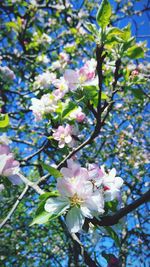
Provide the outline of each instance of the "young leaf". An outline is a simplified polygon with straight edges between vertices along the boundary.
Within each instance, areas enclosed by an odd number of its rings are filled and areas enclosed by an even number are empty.
[[[142,47],[135,45],[136,46],[132,46],[132,47],[128,49],[126,54],[129,58],[134,59],[143,58],[144,56],[144,49],[143,51]]]
[[[8,114],[4,114],[2,115],[1,113],[0,118],[0,128],[4,128],[8,126],[9,124],[9,118]]]
[[[48,171],[53,177],[58,178],[62,177],[62,175],[57,169],[42,162],[41,163],[41,164],[43,168],[44,169]]]
[[[43,211],[43,212],[39,214],[35,217],[30,225],[31,226],[33,226],[35,224],[43,224],[47,222],[48,222],[48,221],[52,215],[49,213],[45,211]]]
[[[75,103],[71,102],[68,103],[68,104],[64,109],[62,113],[62,118],[67,117],[71,112],[72,111],[77,107]]]
[[[108,0],[103,0],[99,8],[96,16],[96,20],[98,24],[101,28],[105,29],[108,24],[109,24],[112,11],[111,8],[111,6]]]
[[[99,34],[98,33],[98,31],[95,24],[94,24],[87,22],[85,25],[85,27],[87,30],[95,35]]]

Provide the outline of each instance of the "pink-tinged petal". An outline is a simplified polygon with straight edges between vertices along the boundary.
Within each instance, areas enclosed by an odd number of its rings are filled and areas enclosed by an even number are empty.
[[[57,188],[59,192],[60,192],[62,196],[71,197],[73,196],[75,192],[74,191],[74,185],[73,187],[72,183],[70,183],[69,179],[59,179],[57,183]]]
[[[81,123],[82,122],[83,122],[86,116],[83,112],[81,112],[77,114],[76,118],[77,122]]]
[[[10,149],[8,145],[6,145],[0,144],[0,155],[5,154],[9,154],[10,153]]]
[[[4,174],[3,173],[3,170],[7,161],[8,156],[4,154],[5,155],[0,155],[0,175]]]
[[[66,219],[66,223],[68,228],[71,233],[75,233],[80,231],[81,230],[84,223],[85,218],[84,217],[80,209],[76,207],[72,207],[74,208],[71,208],[67,214]]]
[[[69,178],[73,177],[73,173],[72,170],[68,169],[70,168],[65,168],[65,167],[61,169],[61,172],[65,178]]]
[[[80,177],[80,180],[85,180],[85,181],[89,180],[89,175],[87,169],[83,168],[80,168],[80,171],[77,173],[75,174]]]
[[[80,169],[80,164],[71,159],[69,159],[68,161],[67,159],[67,164],[68,168],[72,170],[74,173]]]
[[[69,69],[67,69],[64,74],[64,77],[68,84],[69,89],[74,90],[78,87],[79,83],[79,77],[77,72],[73,70]]]
[[[57,197],[55,198],[49,198],[46,202],[44,207],[46,211],[52,214],[56,214],[60,213],[61,214],[65,212],[69,207],[70,206],[69,202],[67,198]]]
[[[78,196],[85,200],[90,198],[93,193],[93,186],[91,182],[89,181],[84,181],[86,180],[82,181],[80,178],[79,183],[77,188],[77,192]]]

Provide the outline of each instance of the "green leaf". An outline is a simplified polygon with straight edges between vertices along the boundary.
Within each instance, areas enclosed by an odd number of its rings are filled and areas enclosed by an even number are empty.
[[[108,24],[109,24],[112,11],[111,6],[108,0],[103,0],[99,8],[96,16],[96,20],[98,24],[101,28],[105,29]]]
[[[114,27],[112,27],[108,29],[107,34],[107,40],[111,40],[112,38],[113,37],[117,35],[118,37],[118,35],[121,36],[122,36],[123,32],[123,31],[118,28]]]
[[[127,50],[126,55],[127,56],[132,59],[134,59],[143,58],[144,56],[144,51],[142,47],[135,45],[133,46]]]
[[[124,41],[128,41],[131,37],[131,25],[129,24],[125,27],[124,27],[123,31],[122,38]]]
[[[52,215],[49,213],[45,211],[44,211],[35,217],[30,225],[31,226],[33,226],[35,224],[43,224],[49,221],[49,220]]]
[[[58,178],[62,177],[62,175],[57,169],[42,162],[41,163],[41,164],[43,168],[44,169],[48,171],[53,177]]]
[[[103,91],[101,94],[101,99],[104,100],[108,99],[108,97]]]
[[[60,195],[58,191],[56,190],[55,190],[51,192],[47,192],[39,196],[40,201],[41,200],[45,200],[50,197],[56,197]]]
[[[85,25],[85,27],[87,30],[95,35],[99,34],[98,33],[98,31],[95,24],[94,24],[87,22]]]
[[[131,89],[132,92],[134,96],[140,100],[143,100],[144,95],[142,90],[140,89]]]
[[[4,128],[8,126],[9,124],[9,118],[8,114],[0,114],[0,128]]]
[[[76,104],[73,102],[69,102],[64,108],[62,112],[62,118],[66,117],[76,108],[77,108]]]
[[[114,241],[117,246],[120,247],[120,242],[119,238],[117,234],[113,229],[113,228],[109,226],[106,226],[104,227],[106,231],[107,231],[109,235]]]

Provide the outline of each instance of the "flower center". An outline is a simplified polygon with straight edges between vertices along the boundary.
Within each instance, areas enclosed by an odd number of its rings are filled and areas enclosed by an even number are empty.
[[[79,196],[75,193],[73,197],[70,198],[71,204],[71,206],[81,205],[79,204],[83,203],[83,199],[79,197],[77,197]]]

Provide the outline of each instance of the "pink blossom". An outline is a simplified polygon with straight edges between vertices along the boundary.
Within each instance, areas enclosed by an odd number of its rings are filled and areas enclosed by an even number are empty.
[[[61,79],[57,79],[53,82],[54,86],[58,89],[54,91],[53,94],[57,99],[58,100],[62,98],[68,91],[69,90],[68,85],[65,79],[64,78],[64,77],[59,78]]]
[[[53,138],[58,141],[58,145],[61,149],[62,148],[66,145],[64,144],[67,144],[71,143],[72,139],[72,135],[71,137],[72,132],[72,128],[71,126],[67,124],[64,128],[64,126],[59,126],[58,129],[55,130],[53,134]]]
[[[95,78],[96,64],[97,66],[96,60],[92,58],[91,60],[87,61],[86,62],[83,67],[79,70],[79,79],[81,83],[83,83],[87,81],[88,80],[94,79]]]
[[[85,217],[89,218],[93,218],[97,213],[97,215],[104,212],[104,204],[103,197],[100,191],[93,191],[93,187],[92,183],[88,179],[89,177],[87,169],[83,168],[77,163],[71,159],[67,161],[68,168],[61,168],[61,173],[63,174],[63,178],[58,180],[57,187],[60,193],[60,197],[54,198],[49,198],[45,205],[45,210],[48,212],[61,215],[62,213],[67,212],[66,219],[66,223],[70,232],[77,232],[81,230],[85,220]]]
[[[70,61],[69,60],[69,55],[67,53],[63,52],[62,51],[59,55],[60,59],[66,62]]]
[[[103,182],[103,178],[104,174],[101,168],[98,168],[100,167],[96,164],[89,164],[88,166],[88,170],[89,178],[94,184],[95,185],[99,187]]]
[[[78,107],[78,108],[74,110],[70,113],[69,117],[73,119],[77,119],[75,120],[80,123],[84,121],[82,120],[84,120],[86,116],[82,111],[81,107]]]
[[[64,78],[66,81],[68,85],[69,89],[73,91],[76,90],[79,85],[79,76],[77,72],[73,70],[69,69],[67,69],[64,74]]]
[[[22,182],[19,176],[19,162],[15,160],[14,159],[12,152],[11,154],[10,152],[7,156],[6,154],[0,155],[0,175],[8,177],[9,180],[14,184],[20,184]]]
[[[67,81],[69,89],[73,91],[77,89],[79,86],[88,85],[89,82],[93,81],[95,85],[96,82],[97,84],[97,79],[95,78],[96,64],[97,64],[95,59],[92,58],[91,60],[85,62],[84,66],[78,70],[77,71],[69,69],[66,70],[64,74],[64,79]]]

